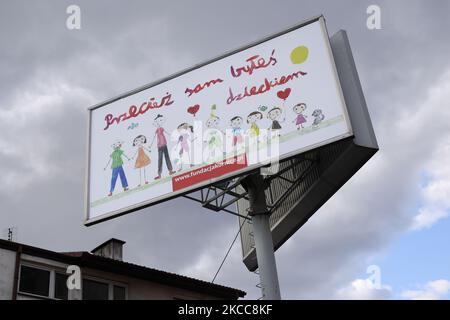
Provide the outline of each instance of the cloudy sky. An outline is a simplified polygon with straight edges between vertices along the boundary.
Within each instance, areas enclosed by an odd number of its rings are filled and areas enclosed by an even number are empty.
[[[450,218],[450,74],[448,31],[450,27],[450,3],[446,0],[422,1],[343,1],[126,1],[0,1],[0,161],[3,171],[0,187],[0,228],[18,227],[18,242],[59,251],[89,250],[112,236],[125,240],[125,260],[210,281],[238,228],[237,220],[230,215],[208,211],[185,199],[171,201],[91,227],[83,226],[83,198],[87,107],[283,29],[318,14],[324,14],[330,35],[343,28],[347,31],[381,150],[276,253],[282,296],[287,299],[326,298],[444,299],[450,297]],[[248,292],[247,298],[259,298],[258,277],[248,272],[241,260],[241,248],[237,242],[217,279],[218,283],[242,289]],[[81,30],[66,29],[66,7],[75,3],[81,7]],[[381,30],[368,30],[366,8],[375,3],[381,8]],[[381,272],[381,285],[376,288],[367,285],[368,269],[372,264]]]

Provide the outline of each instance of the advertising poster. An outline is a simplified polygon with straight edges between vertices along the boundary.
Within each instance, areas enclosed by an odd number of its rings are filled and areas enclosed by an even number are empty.
[[[93,107],[89,111],[89,139],[86,208],[86,223],[90,224],[164,200],[189,191],[261,166],[267,158],[262,157],[255,159],[250,150],[264,151],[276,144],[277,157],[283,159],[352,135],[351,128],[336,71],[323,18],[319,18],[309,23],[233,53],[151,85],[144,89]]]

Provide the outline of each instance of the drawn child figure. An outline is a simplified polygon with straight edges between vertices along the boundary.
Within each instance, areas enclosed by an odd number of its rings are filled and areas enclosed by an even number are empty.
[[[309,116],[303,114],[307,107],[305,103],[299,103],[295,105],[294,104],[293,110],[297,115],[295,119],[292,122],[296,124],[297,128],[297,130],[303,129],[303,124],[307,122],[306,118]]]
[[[170,175],[175,173],[173,170],[172,165],[169,154],[167,144],[167,140],[165,134],[168,134],[166,130],[161,126],[167,121],[163,115],[158,114],[154,120],[154,126],[157,128],[153,137],[152,144],[151,142],[150,149],[156,137],[157,141],[158,157],[158,175],[154,179],[156,180],[161,178],[162,170],[162,162],[164,157],[166,165]]]
[[[235,149],[236,148],[243,142],[242,132],[242,128],[243,118],[239,116],[234,116],[230,121],[230,125],[232,129],[232,145]]]
[[[210,117],[207,119],[205,124],[207,129],[203,136],[203,141],[205,148],[204,147],[203,158],[208,163],[219,160],[218,156],[223,157],[224,155],[224,148],[223,139],[224,133],[219,129],[220,119],[216,114],[217,107],[214,103],[211,107]]]
[[[258,111],[253,111],[255,112],[251,112],[247,117],[247,123],[250,124],[249,132],[251,137],[259,137],[260,133],[260,129],[257,123],[259,120],[263,119],[263,115],[262,113]]]
[[[136,158],[135,165],[135,169],[139,169],[139,178],[140,178],[138,187],[142,186],[142,174],[143,172],[144,182],[145,184],[149,184],[148,183],[146,176],[145,167],[149,165],[151,162],[150,157],[146,154],[145,149],[149,152],[151,152],[152,151],[144,146],[147,142],[146,136],[142,135],[138,135],[133,141],[133,146],[138,148],[137,149],[136,153],[133,155],[132,159]]]
[[[270,129],[274,134],[275,132],[278,136],[280,135],[280,131],[282,128],[280,124],[280,122],[284,122],[284,119],[281,119],[282,115],[282,111],[281,108],[277,107],[273,107],[267,114],[267,118],[272,121],[272,125],[271,125]]]
[[[191,167],[194,165],[191,162],[190,152],[191,134],[193,134],[193,126],[192,126],[187,123],[181,123],[177,128],[178,135],[177,144],[175,147],[175,150],[178,150],[178,156],[177,160],[179,161],[179,167],[178,171],[181,171],[183,166],[183,158],[185,154]]]
[[[210,118],[206,122],[207,131],[205,132],[205,136],[204,141],[206,144],[206,161],[211,162],[217,159],[217,157],[223,155],[223,134],[221,130],[219,130],[220,118],[213,113],[211,113]]]
[[[110,189],[108,196],[112,196],[116,185],[117,177],[120,176],[121,183],[124,191],[128,191],[128,184],[127,179],[125,173],[123,169],[123,162],[122,155],[129,160],[131,159],[127,156],[126,156],[124,152],[121,148],[124,143],[121,141],[117,141],[111,145],[113,151],[110,156],[109,160],[104,169],[105,171],[111,161],[112,163],[111,165],[112,173]]]

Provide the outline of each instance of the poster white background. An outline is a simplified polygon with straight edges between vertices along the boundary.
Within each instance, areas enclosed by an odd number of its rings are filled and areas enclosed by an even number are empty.
[[[117,140],[125,141],[122,149],[128,157],[134,156],[136,149],[132,144],[135,137],[139,135],[147,136],[147,149],[155,133],[153,121],[157,114],[163,115],[167,120],[163,126],[167,132],[172,132],[182,123],[193,124],[194,120],[206,122],[211,113],[211,105],[216,104],[215,115],[220,118],[219,129],[224,131],[229,128],[229,120],[235,116],[241,116],[244,120],[242,129],[246,130],[250,126],[246,123],[247,115],[262,106],[268,107],[262,120],[257,123],[260,128],[265,129],[271,127],[271,121],[267,117],[267,111],[276,106],[283,110],[281,136],[297,131],[293,106],[301,102],[307,104],[305,128],[310,128],[314,120],[312,114],[315,109],[321,109],[325,117],[324,121],[335,119],[331,124],[300,134],[280,144],[280,156],[288,155],[350,135],[351,130],[329,47],[328,38],[322,19],[305,26],[182,75],[140,92],[101,107],[91,110],[90,147],[88,160],[90,164],[88,189],[87,220],[108,216],[173,195],[171,181],[166,179],[168,172],[163,160],[162,180],[155,184],[154,178],[157,174],[158,153],[155,140],[150,152],[151,164],[146,167],[147,179],[151,186],[139,191],[132,191],[139,183],[139,169],[134,168],[135,160],[128,161],[125,157],[123,166],[130,189],[125,195],[118,178],[113,197],[108,197],[111,178],[111,167],[104,169],[113,150],[110,146]],[[105,116],[109,114],[116,116],[127,112],[131,105],[139,106],[153,96],[159,102],[168,91],[171,95],[174,104],[148,111],[143,115],[112,125],[106,130]],[[261,86],[266,78],[270,80],[291,74],[300,70],[308,74],[294,79],[283,85],[277,86],[264,93],[227,104],[230,87],[235,95],[243,92],[245,87]],[[277,64],[254,70],[251,75],[244,73],[236,78],[231,75],[230,67],[238,68],[247,65],[246,59],[257,54],[268,62],[273,49]],[[290,59],[292,50],[300,46],[308,47],[308,57],[303,63],[295,64]],[[224,80],[189,97],[184,90],[217,78]],[[289,87],[292,91],[285,102],[277,96],[277,92]],[[197,104],[201,106],[195,117],[186,111],[188,107]],[[167,134],[169,154],[177,143]]]

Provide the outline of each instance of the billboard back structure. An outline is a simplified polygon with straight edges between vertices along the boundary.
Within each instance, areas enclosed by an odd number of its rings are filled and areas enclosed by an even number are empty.
[[[149,206],[249,172],[267,164],[274,156],[254,158],[250,150],[256,149],[258,155],[271,148],[274,140],[277,145],[277,157],[282,160],[352,136],[352,129],[335,65],[323,16],[304,23],[222,56],[104,102],[89,108],[86,202],[86,215],[85,224],[89,225]]]
[[[349,42],[345,31],[339,31],[330,38],[331,45],[347,108],[353,131],[354,136],[303,153],[299,156],[280,162],[280,169],[281,175],[273,179],[265,192],[270,210],[270,225],[274,251],[282,246],[298,229],[302,227],[315,212],[355,174],[379,149],[357,72]],[[239,217],[243,262],[250,271],[254,271],[258,268],[253,231],[252,221]],[[250,203],[244,198],[238,198],[237,203],[237,212],[245,216]],[[237,193],[242,194],[246,193],[242,187],[237,187]]]

